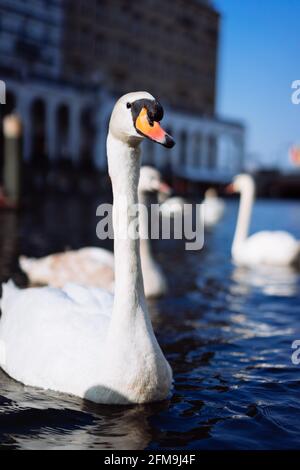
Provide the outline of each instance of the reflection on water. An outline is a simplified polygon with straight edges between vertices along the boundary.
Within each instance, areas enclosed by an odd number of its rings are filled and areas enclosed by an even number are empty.
[[[235,267],[232,274],[232,279],[234,283],[232,287],[232,292],[238,294],[242,294],[246,295],[251,292],[251,289],[256,288],[261,290],[265,295],[276,296],[290,296],[297,295],[298,272],[291,267],[275,267],[266,266],[262,267],[252,268]]]
[[[0,441],[3,447],[30,449],[95,449],[100,448],[126,450],[142,449],[146,448],[151,440],[151,427],[147,419],[155,412],[159,412],[167,407],[167,403],[148,406],[130,407],[114,407],[96,406],[91,403],[63,395],[27,388],[15,383],[0,372],[1,393],[0,406],[1,411],[0,420]]]
[[[23,387],[0,372],[0,448],[43,448],[154,449],[162,448],[207,449],[276,449],[299,448],[300,416],[299,390],[300,386],[299,367],[291,363],[291,343],[300,337],[300,278],[298,273],[289,269],[271,269],[249,270],[233,266],[230,261],[230,247],[236,215],[237,203],[230,203],[225,218],[214,230],[206,235],[205,248],[202,252],[185,252],[182,242],[154,242],[156,254],[168,277],[171,290],[168,297],[150,303],[150,310],[160,343],[173,367],[175,380],[174,393],[170,400],[163,403],[128,408],[124,407],[97,406],[72,397]],[[18,217],[13,214],[0,213],[0,276],[2,280],[11,275],[19,282],[25,282],[18,271],[16,262],[19,252],[39,256],[64,248],[95,244],[95,211],[98,201],[59,201],[51,199]],[[269,202],[259,201],[255,210],[253,230],[286,228],[300,238],[300,219],[293,216],[300,209],[295,202]],[[274,220],[274,205],[279,205],[286,215],[284,220]]]

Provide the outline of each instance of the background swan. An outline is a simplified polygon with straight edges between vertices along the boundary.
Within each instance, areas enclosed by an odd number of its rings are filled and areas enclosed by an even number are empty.
[[[204,223],[207,228],[211,227],[218,223],[222,217],[224,213],[225,209],[225,204],[223,200],[219,198],[215,189],[211,188],[206,191],[203,203],[204,205]],[[178,196],[170,197],[163,202],[160,207],[160,211],[163,217],[177,217],[182,215],[184,210],[184,204],[188,204],[188,200]],[[186,206],[186,212],[191,206]]]
[[[237,223],[232,248],[232,256],[234,261],[238,264],[252,266],[263,264],[272,266],[286,266],[291,265],[297,262],[299,258],[300,246],[299,242],[290,233],[283,231],[262,231],[250,236],[248,235],[253,205],[255,197],[255,184],[253,179],[250,175],[242,174],[236,177],[230,187],[230,192],[239,192],[241,196]]]
[[[3,295],[1,301],[2,316],[0,322],[0,364],[4,371],[13,378],[27,385],[68,393],[100,403],[112,403],[123,404],[148,402],[162,400],[168,396],[172,383],[172,372],[155,338],[148,312],[144,294],[138,239],[119,236],[118,230],[119,224],[125,224],[127,231],[134,220],[131,209],[137,204],[137,190],[140,166],[140,143],[145,136],[168,147],[175,145],[172,138],[165,133],[158,123],[163,117],[162,106],[146,91],[124,95],[116,104],[111,117],[107,142],[109,174],[112,180],[114,200],[113,214],[115,235],[115,295],[112,307],[112,298],[108,293],[83,287],[71,286],[61,290],[49,287],[20,290],[10,282],[3,286]],[[126,198],[128,210],[120,203]]]
[[[225,208],[225,204],[223,200],[219,198],[217,193],[214,188],[209,188],[205,193],[204,202],[203,200],[204,208],[204,221],[205,227],[212,227],[218,223],[224,214]]]
[[[140,240],[141,262],[145,294],[147,298],[158,297],[166,294],[168,289],[167,280],[160,266],[154,258],[150,241],[150,234],[148,233],[149,223],[148,218],[143,211],[140,215]],[[166,183],[162,181],[159,171],[151,167],[142,167],[141,170],[139,187],[147,188],[149,190],[139,191],[139,202],[150,209],[150,205],[149,196],[152,191],[159,195],[170,193],[170,188]]]
[[[106,289],[113,292],[114,286],[114,255],[108,250],[97,247],[86,247],[81,249],[68,251],[47,256],[39,259],[29,258],[21,256],[19,261],[22,269],[27,275],[31,284],[49,285],[53,287],[62,287],[69,283],[76,283],[88,286],[94,286]],[[163,295],[167,292],[167,282],[162,270],[156,261],[154,260],[149,238],[144,238],[143,234],[147,234],[148,219],[145,217],[141,217],[141,231],[143,232],[141,239],[141,259],[145,293],[146,297],[157,297]],[[169,193],[170,189],[161,179],[159,171],[149,166],[145,166],[141,168],[138,190],[138,198],[140,203],[149,206],[149,193]]]
[[[183,214],[184,208],[184,204],[188,202],[183,198],[179,196],[174,196],[166,199],[160,206],[160,211],[163,217],[169,217],[167,218],[180,216]]]

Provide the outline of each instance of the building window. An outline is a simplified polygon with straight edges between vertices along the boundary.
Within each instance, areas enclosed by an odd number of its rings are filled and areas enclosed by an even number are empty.
[[[193,167],[197,169],[201,168],[201,134],[197,134],[194,138],[193,155],[192,162]]]
[[[180,146],[179,161],[179,165],[180,167],[184,167],[186,165],[187,149],[187,134],[185,130],[183,130],[180,134]]]
[[[210,136],[208,140],[208,157],[207,168],[211,170],[216,168],[217,162],[217,144],[216,137],[214,136]]]

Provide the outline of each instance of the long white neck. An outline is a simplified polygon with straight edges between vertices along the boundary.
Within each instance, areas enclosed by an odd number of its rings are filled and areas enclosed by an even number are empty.
[[[113,211],[114,235],[115,277],[115,291],[114,304],[110,329],[110,333],[117,331],[126,331],[133,328],[133,323],[140,322],[146,326],[147,330],[153,332],[145,300],[140,257],[139,238],[129,236],[129,227],[134,225],[137,216],[132,209],[138,202],[137,191],[140,168],[140,148],[136,141],[132,146],[119,140],[109,133],[107,141],[107,148],[109,172],[112,182],[114,202]],[[123,233],[118,233],[121,225]]]
[[[233,242],[232,247],[232,253],[234,253],[248,237],[249,229],[251,218],[252,210],[255,194],[255,190],[254,185],[250,184],[244,186],[241,192],[239,208],[237,223]]]

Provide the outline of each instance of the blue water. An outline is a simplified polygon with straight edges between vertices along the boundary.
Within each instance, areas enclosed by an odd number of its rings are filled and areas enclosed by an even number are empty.
[[[175,381],[173,394],[169,401],[146,406],[126,407],[97,406],[72,397],[32,389],[18,384],[0,372],[0,448],[41,449],[59,448],[140,449],[300,449],[300,365],[293,365],[291,359],[293,341],[300,338],[300,275],[292,270],[270,270],[258,271],[236,268],[230,261],[230,248],[236,216],[237,206],[236,201],[229,201],[223,221],[205,236],[205,246],[201,252],[186,252],[182,242],[155,242],[155,253],[169,278],[170,292],[167,297],[150,303],[150,310],[159,341],[173,368]],[[18,271],[16,261],[18,253],[42,255],[54,250],[94,243],[95,210],[92,204],[83,205],[67,199],[59,204],[50,200],[32,212],[27,211],[19,218],[11,214],[0,214],[0,278],[5,279],[11,275],[21,284],[25,281]],[[288,230],[300,239],[300,203],[284,201],[257,201],[252,226],[253,231],[267,228]]]

